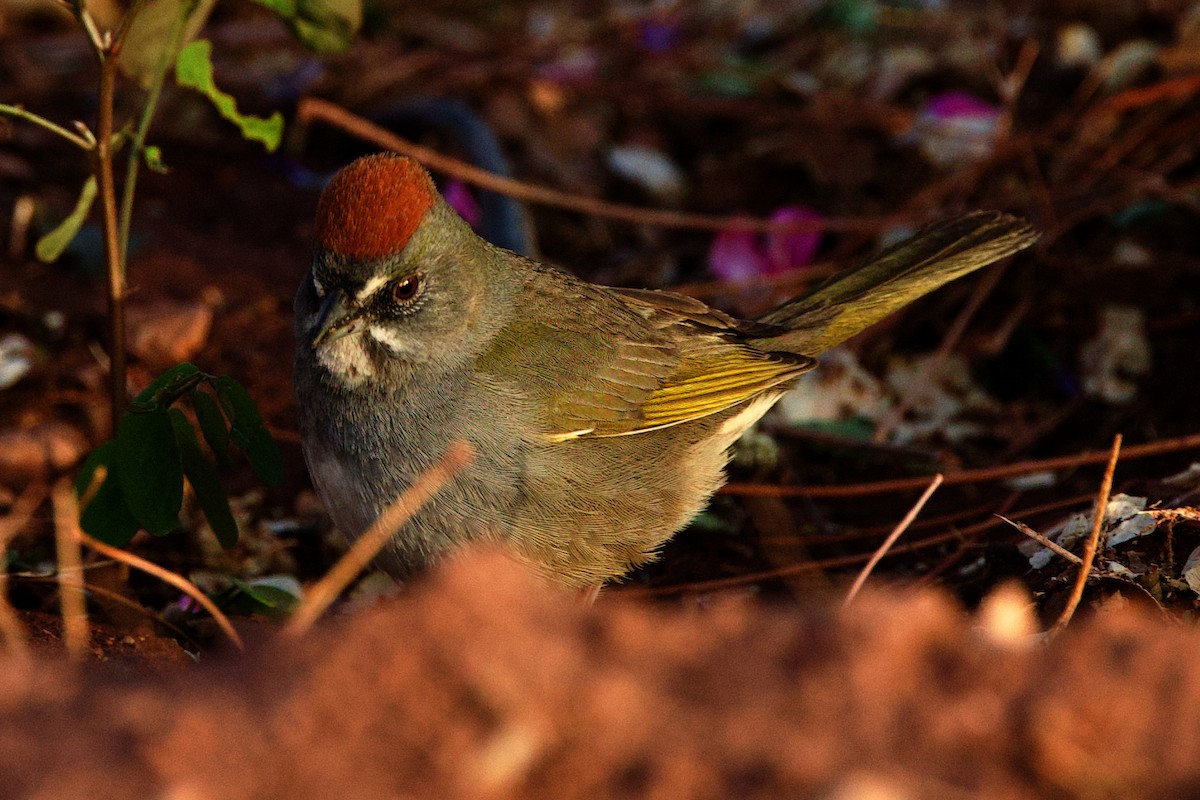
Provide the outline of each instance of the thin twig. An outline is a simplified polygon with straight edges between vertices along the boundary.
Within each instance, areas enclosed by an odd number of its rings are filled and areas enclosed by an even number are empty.
[[[120,263],[127,266],[128,244],[131,228],[135,190],[148,132],[156,112],[166,76],[179,51],[187,21],[195,7],[194,2],[182,5],[174,20],[168,37],[158,61],[129,150],[119,214],[119,245]],[[126,22],[143,0],[137,0],[135,7],[128,12],[122,23],[122,31],[126,31]],[[122,37],[118,36],[118,44]]]
[[[86,607],[85,586],[82,574],[79,538],[82,534],[78,527],[79,514],[70,480],[64,477],[56,483],[51,494],[55,523],[57,568],[60,606],[63,626],[63,639],[69,657],[74,660],[80,660],[88,649],[90,639]]]
[[[26,658],[29,652],[25,634],[14,609],[8,601],[8,570],[6,557],[8,541],[27,524],[36,510],[46,498],[48,490],[45,484],[40,482],[32,482],[22,493],[13,505],[7,517],[0,521],[0,633],[3,637],[5,646],[11,655],[18,658]]]
[[[103,62],[105,57],[106,45],[104,40],[97,28],[94,21],[86,7],[86,0],[73,0],[71,8],[82,28],[98,59]]]
[[[101,59],[101,71],[97,118],[96,144],[92,151],[94,172],[96,176],[101,209],[104,255],[107,275],[110,361],[110,416],[113,436],[115,435],[126,401],[125,340],[124,304],[125,296],[125,271],[120,249],[116,192],[111,148],[113,133],[113,112],[117,66],[115,56]]]
[[[875,567],[897,540],[908,528],[943,481],[944,475],[937,474],[921,496],[905,516],[895,527],[886,539],[876,550],[861,571],[850,588],[843,602],[842,608],[849,606],[857,595]]]
[[[814,570],[828,571],[867,562],[869,555],[860,553],[820,559],[736,576],[651,588],[634,588],[618,587],[614,590],[627,597],[648,597],[693,592],[711,591],[732,588],[795,575]],[[892,547],[887,554],[892,556],[916,552],[954,541],[965,542],[1003,523],[994,517],[977,524]],[[1016,511],[1013,515],[1031,515],[1078,503],[1090,498],[1059,501]]]
[[[1012,526],[1024,535],[1034,540],[1063,558],[1077,565],[1083,565],[1084,560],[1026,524],[1012,520],[1000,514],[994,514],[997,518]]]
[[[836,498],[857,497],[885,493],[917,490],[926,485],[929,476],[835,486],[822,486],[814,487],[732,483],[721,488],[720,493],[737,496]],[[959,485],[980,483],[1006,479],[1036,472],[1072,469],[1087,465],[1103,463],[1109,459],[1109,451],[1086,451],[1077,455],[1025,461],[1014,464],[965,471],[949,474],[945,481],[946,485]],[[1125,449],[1122,455],[1127,461],[1176,451],[1200,448],[1200,433],[1136,445]]]
[[[1082,597],[1092,567],[1113,481],[1113,477],[1121,449],[1122,435],[1118,433],[1114,438],[1110,456],[1097,496],[1094,522],[1089,536],[1085,544],[1081,565],[1065,608],[1059,618],[1050,630],[1051,636],[1060,633],[1070,621]]]
[[[305,633],[344,589],[368,564],[388,542],[400,527],[473,459],[473,449],[465,440],[457,440],[451,444],[439,462],[426,470],[386,509],[382,512],[373,524],[323,577],[313,585],[284,628],[284,635],[295,637]]]
[[[78,531],[79,541],[101,554],[147,573],[179,589],[195,600],[211,615],[216,623],[239,650],[243,649],[243,642],[227,617],[206,594],[187,579],[162,567],[133,554],[100,541],[82,531]]]
[[[68,141],[86,152],[91,149],[91,144],[84,138],[33,112],[27,110],[19,104],[6,104],[0,103],[0,115],[7,116],[29,122],[43,128]]]
[[[530,184],[511,178],[499,176],[470,164],[416,144],[331,102],[315,98],[304,98],[298,105],[296,115],[300,122],[321,121],[378,146],[412,157],[431,168],[450,175],[472,185],[526,202],[571,210],[597,217],[622,220],[633,223],[685,229],[791,232],[824,230],[878,232],[902,220],[896,216],[869,218],[828,218],[779,222],[747,217],[698,214],[617,204]]]

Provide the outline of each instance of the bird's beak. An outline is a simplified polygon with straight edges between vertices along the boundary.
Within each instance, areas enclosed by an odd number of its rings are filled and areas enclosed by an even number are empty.
[[[314,349],[325,343],[334,341],[354,332],[358,327],[361,317],[360,309],[348,307],[343,291],[331,288],[323,298],[318,313],[318,318],[311,344]]]

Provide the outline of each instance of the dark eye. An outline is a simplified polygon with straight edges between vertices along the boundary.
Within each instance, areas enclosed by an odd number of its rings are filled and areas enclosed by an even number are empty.
[[[395,302],[402,304],[406,304],[412,301],[419,294],[421,287],[421,279],[417,276],[410,276],[399,280],[392,286],[392,296]]]

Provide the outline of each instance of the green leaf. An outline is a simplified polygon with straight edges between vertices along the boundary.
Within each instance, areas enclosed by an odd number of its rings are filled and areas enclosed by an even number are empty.
[[[321,54],[335,54],[345,51],[351,44],[363,21],[363,0],[255,0],[260,4],[279,15],[295,36],[306,48]]]
[[[163,163],[161,148],[157,146],[149,145],[143,147],[142,151],[143,159],[147,167],[152,171],[158,174],[168,174],[171,170]]]
[[[236,544],[239,532],[231,511],[225,491],[221,484],[215,467],[203,453],[191,425],[181,411],[173,408],[168,411],[182,463],[183,471],[191,485],[208,522],[222,547],[228,548]]]
[[[195,37],[210,16],[216,0],[149,0],[142,7],[123,39],[118,63],[123,72],[146,88],[150,86],[159,72],[175,62],[177,53],[164,53],[164,49],[171,46],[175,39],[176,50]]]
[[[156,379],[134,399],[132,406],[135,411],[163,410],[184,393],[205,377],[196,366],[185,361],[166,371]]]
[[[91,485],[96,470],[103,465],[108,469],[107,476],[80,515],[80,527],[88,534],[102,541],[115,546],[123,546],[134,536],[140,527],[126,505],[115,471],[110,467],[115,456],[116,444],[114,440],[109,440],[96,448],[85,461],[76,480],[76,494],[81,498]]]
[[[269,609],[274,609],[289,612],[300,602],[302,590],[300,584],[294,577],[281,575],[260,577],[249,581],[234,579],[234,584],[258,603]]]
[[[118,427],[113,465],[127,507],[137,522],[152,535],[164,535],[178,526],[178,513],[182,503],[183,473],[180,454],[170,420],[164,408],[142,413],[126,412]]]
[[[182,86],[193,88],[208,98],[223,117],[239,127],[244,139],[261,142],[269,152],[277,149],[282,138],[283,126],[283,116],[277,111],[268,119],[238,113],[235,98],[219,90],[214,83],[211,59],[211,43],[205,40],[197,40],[187,45],[180,51],[175,68],[176,80]]]
[[[84,182],[75,206],[71,213],[57,226],[38,240],[35,247],[35,253],[39,260],[48,263],[56,261],[70,244],[86,220],[97,194],[97,183],[95,177],[91,176]]]
[[[202,391],[196,391],[191,394],[190,398],[199,426],[210,449],[213,453],[220,468],[227,469],[231,463],[229,448],[229,428],[217,402],[211,395]]]
[[[297,5],[295,0],[254,0],[260,5],[272,11],[286,20],[295,17],[297,10]]]
[[[230,435],[234,443],[243,450],[258,477],[269,486],[278,486],[283,482],[284,476],[283,462],[277,444],[266,428],[254,402],[244,388],[235,380],[227,376],[220,376],[215,381],[218,397],[227,416],[231,421]]]

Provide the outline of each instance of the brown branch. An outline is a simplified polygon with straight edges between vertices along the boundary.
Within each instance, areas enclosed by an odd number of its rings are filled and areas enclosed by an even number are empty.
[[[92,152],[93,170],[96,176],[101,209],[104,255],[107,274],[110,364],[110,417],[114,436],[126,403],[125,334],[124,308],[125,290],[125,274],[120,252],[117,201],[111,147],[114,129],[113,120],[114,97],[118,68],[116,56],[102,57],[97,118],[96,142]]]
[[[1121,449],[1122,435],[1118,433],[1114,438],[1110,456],[1097,496],[1094,522],[1089,536],[1086,541],[1081,564],[1071,591],[1067,604],[1059,618],[1049,631],[1052,636],[1060,633],[1070,621],[1082,597],[1094,560],[1100,533],[1104,523],[1105,513],[1113,481],[1113,477]]]
[[[738,496],[797,497],[824,498],[843,498],[920,489],[928,483],[929,476],[916,477],[837,486],[813,487],[731,483],[720,489],[721,493]],[[1035,472],[1068,469],[1107,462],[1110,451],[1086,451],[1077,455],[1027,461],[1014,464],[953,473],[946,477],[945,485],[973,484],[1006,479]],[[1200,448],[1200,433],[1136,445],[1125,449],[1121,455],[1127,460],[1149,457],[1182,450]]]
[[[297,120],[303,123],[321,121],[365,141],[416,159],[428,167],[452,176],[472,185],[530,203],[566,209],[593,216],[655,226],[686,229],[788,232],[824,230],[878,232],[900,221],[897,215],[872,218],[829,218],[780,222],[756,218],[688,213],[666,209],[653,209],[619,204],[568,193],[496,175],[466,162],[447,156],[398,136],[391,131],[326,100],[305,97],[297,107]]]

